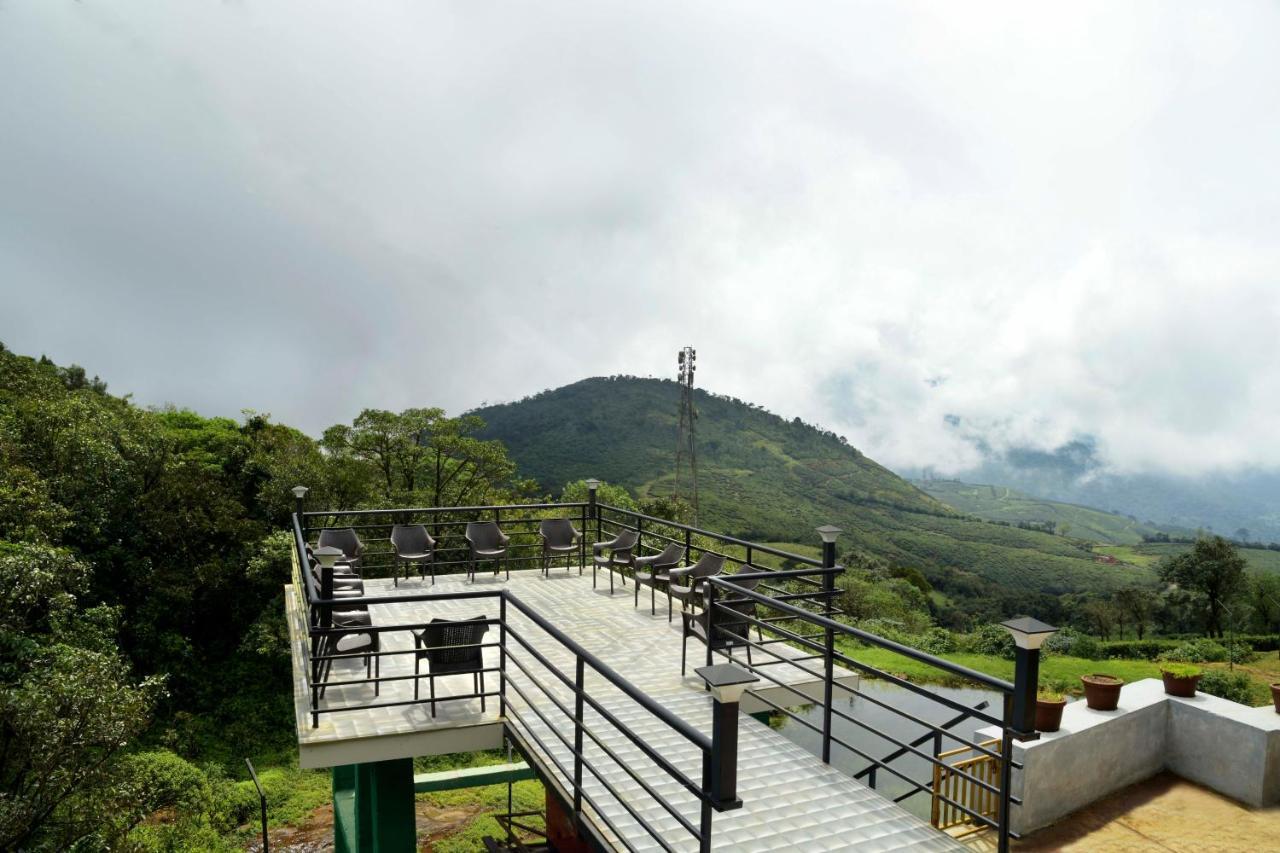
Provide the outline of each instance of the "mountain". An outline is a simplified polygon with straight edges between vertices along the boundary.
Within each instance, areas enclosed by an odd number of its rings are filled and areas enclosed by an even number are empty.
[[[1049,450],[1019,447],[996,451],[979,434],[965,436],[983,456],[980,465],[950,475],[965,482],[1002,484],[1036,497],[1096,507],[1137,518],[1150,525],[1209,530],[1237,539],[1259,542],[1280,542],[1280,471],[1263,469],[1185,476],[1161,473],[1125,474],[1112,469],[1095,439],[1085,436]],[[920,477],[928,472],[901,471],[905,476]],[[966,426],[957,420],[957,430]]]
[[[1076,504],[1040,498],[1003,486],[966,483],[958,480],[918,480],[915,485],[939,501],[961,512],[988,520],[1008,522],[1014,524],[1042,526],[1065,535],[1110,545],[1135,545],[1158,533],[1165,533],[1189,536],[1195,532],[1188,529],[1173,529],[1139,521],[1133,517]]]
[[[797,420],[786,420],[742,400],[696,391],[701,523],[708,527],[755,540],[813,543],[817,525],[832,523],[843,528],[842,549],[853,548],[896,565],[918,567],[949,596],[990,603],[999,599],[1011,610],[1026,609],[1027,595],[1098,591],[1151,579],[1149,567],[1100,565],[1087,542],[964,516],[870,459],[838,437]],[[669,493],[672,485],[680,386],[667,380],[616,377],[589,379],[512,403],[475,410],[487,424],[483,436],[504,441],[524,476],[534,477],[548,492],[557,493],[566,482],[593,476],[628,487],[642,496]]]

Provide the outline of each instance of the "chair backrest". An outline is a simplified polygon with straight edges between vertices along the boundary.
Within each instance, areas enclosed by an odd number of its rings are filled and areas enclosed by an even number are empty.
[[[638,541],[638,535],[635,531],[627,530],[622,530],[609,546],[612,552],[624,552],[629,551],[635,547]]]
[[[325,528],[321,530],[316,547],[335,547],[343,551],[344,556],[351,559],[358,558],[363,550],[363,545],[354,529],[349,528]]]
[[[747,632],[752,624],[746,617],[756,617],[756,601],[749,599],[734,601],[737,597],[731,589],[719,588],[717,592],[717,608],[714,619],[717,630],[716,644],[732,643],[747,638]],[[761,580],[757,578],[745,578],[739,581],[734,581],[735,585],[746,590],[754,590]],[[704,609],[700,615],[705,629],[706,604],[710,597],[711,586],[703,583]],[[728,603],[720,603],[725,599]]]
[[[404,553],[409,554],[427,553],[431,551],[435,544],[425,525],[419,524],[412,525],[395,525],[391,531],[390,540],[396,554]]]
[[[678,565],[683,558],[685,553],[685,548],[681,545],[672,543],[668,545],[657,557],[652,564],[654,568],[667,568]]]
[[[480,522],[467,522],[465,537],[473,548],[488,550],[496,549],[502,547],[502,534],[496,522],[488,521]]]
[[[488,628],[483,615],[470,620],[457,621],[438,618],[433,618],[424,630],[423,637],[428,659],[432,666],[457,666],[474,662],[479,669],[482,665],[483,649],[479,645]]]
[[[570,519],[546,519],[539,524],[539,533],[548,545],[563,547],[573,544],[579,536]]]
[[[693,578],[703,578],[713,576],[722,573],[726,557],[722,555],[711,553],[704,553],[700,559],[691,568],[688,577]]]

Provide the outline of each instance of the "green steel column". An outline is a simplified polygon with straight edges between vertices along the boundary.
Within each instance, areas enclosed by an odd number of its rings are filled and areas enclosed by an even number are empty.
[[[414,781],[412,758],[334,767],[333,772],[335,846],[337,853],[413,853],[416,849],[416,833],[414,803]]]

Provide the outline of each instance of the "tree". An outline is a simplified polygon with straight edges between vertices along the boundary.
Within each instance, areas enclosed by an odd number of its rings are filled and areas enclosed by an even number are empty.
[[[1242,591],[1246,578],[1246,563],[1233,545],[1221,536],[1200,537],[1188,552],[1164,559],[1158,567],[1160,578],[1167,583],[1174,584],[1200,597],[1207,611],[1207,631],[1210,636],[1219,637],[1223,636],[1223,616],[1228,601]]]
[[[1115,628],[1120,616],[1118,609],[1109,601],[1101,599],[1091,599],[1082,606],[1082,613],[1088,622],[1092,631],[1100,636],[1104,641],[1109,640],[1112,632]]]
[[[1150,621],[1153,607],[1153,594],[1150,590],[1146,590],[1138,587],[1127,587],[1116,592],[1112,597],[1118,611],[1126,615],[1128,619],[1133,623],[1138,640],[1142,640],[1147,626]]]
[[[325,450],[336,459],[358,460],[368,466],[380,485],[383,502],[407,501],[435,506],[461,506],[495,502],[529,490],[530,484],[514,481],[516,468],[502,442],[477,438],[485,423],[477,416],[446,417],[442,408],[408,409],[398,414],[383,410],[364,409],[350,426],[336,425],[326,430],[321,441]]]

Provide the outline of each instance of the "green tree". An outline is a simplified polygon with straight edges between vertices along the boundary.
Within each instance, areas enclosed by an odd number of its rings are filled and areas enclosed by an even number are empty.
[[[1138,587],[1127,587],[1116,592],[1113,596],[1113,601],[1118,611],[1126,616],[1134,626],[1136,634],[1138,640],[1142,640],[1147,626],[1151,620],[1153,605],[1153,593],[1149,590]]]
[[[1195,594],[1202,600],[1207,612],[1207,631],[1210,636],[1219,637],[1223,636],[1223,615],[1229,601],[1243,590],[1246,579],[1246,562],[1233,545],[1221,536],[1198,538],[1190,551],[1161,560],[1158,570],[1162,580]]]

